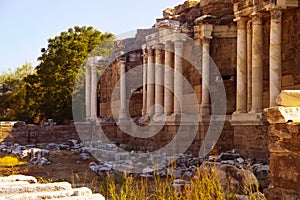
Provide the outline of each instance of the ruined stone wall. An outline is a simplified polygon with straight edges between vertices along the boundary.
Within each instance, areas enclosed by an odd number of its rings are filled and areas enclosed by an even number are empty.
[[[71,139],[73,139],[80,140],[75,127],[74,125],[60,125],[46,126],[28,125],[24,125],[26,126],[13,127],[1,140],[5,142],[12,142],[17,143],[23,145],[31,144],[44,143],[60,143],[65,142]]]
[[[269,157],[268,142],[269,137],[268,136],[268,126],[259,125],[259,126],[248,125],[236,126],[238,125],[234,126],[234,148],[242,155],[249,158],[265,161],[267,161]]]
[[[274,124],[270,125],[268,132],[269,132],[270,138],[269,147],[271,155],[270,156],[270,172],[271,182],[274,188],[270,189],[265,193],[268,199],[276,200],[299,199],[300,197],[300,137],[300,124],[294,124]]]
[[[293,89],[300,90],[300,40],[299,42],[300,34],[300,8],[295,8],[293,9],[283,10],[283,27],[282,32],[283,30],[282,36],[283,34],[282,41],[282,90]]]

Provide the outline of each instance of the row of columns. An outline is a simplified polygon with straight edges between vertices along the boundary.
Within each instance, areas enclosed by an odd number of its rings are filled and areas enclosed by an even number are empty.
[[[159,116],[163,115],[168,116],[172,115],[176,117],[182,115],[183,87],[183,77],[182,72],[183,64],[182,60],[185,40],[178,40],[176,41],[168,41],[163,45],[156,45],[155,49],[152,47],[148,47],[146,52],[146,46],[143,47],[143,103],[142,116]],[[202,116],[210,115],[210,97],[209,93],[210,61],[210,44],[212,28],[212,25],[209,25],[209,36],[202,37],[202,43],[203,47],[202,54],[202,101],[200,107],[200,112]]]
[[[257,12],[253,12],[250,19],[247,17],[240,17],[236,18],[237,24],[237,90],[236,109],[236,113],[244,113],[248,112],[253,113],[261,113],[263,109],[263,33],[262,14]],[[271,9],[270,43],[270,85],[270,107],[275,106],[276,104],[276,98],[279,94],[281,89],[281,25],[282,22],[280,9]]]
[[[160,44],[153,47],[147,47],[147,52],[145,47],[143,47],[144,54],[143,69],[143,105],[142,114],[149,116],[176,115],[180,115],[182,111],[181,105],[182,101],[183,93],[182,62],[183,50],[184,41],[180,40],[174,42],[168,41],[164,45]],[[172,69],[174,64],[175,73]]]

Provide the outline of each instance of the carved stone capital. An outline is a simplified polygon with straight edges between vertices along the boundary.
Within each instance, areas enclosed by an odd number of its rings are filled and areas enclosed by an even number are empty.
[[[165,50],[170,52],[174,51],[174,43],[171,41],[166,41],[165,44]]]
[[[252,22],[250,19],[247,23],[247,31],[248,33],[252,33]]]
[[[154,49],[151,47],[147,47],[148,56],[154,56]]]
[[[282,10],[277,8],[272,8],[274,9],[270,9],[271,16],[271,20],[281,20],[282,16]]]
[[[212,38],[213,37],[203,37],[202,40],[203,44],[209,44]]]
[[[237,22],[237,28],[240,29],[246,29],[247,21],[248,23],[249,18],[245,17],[238,17],[233,20]]]
[[[183,49],[184,43],[184,41],[182,40],[177,40],[173,43],[175,44],[175,49],[179,50],[178,49],[180,50]]]
[[[262,13],[254,12],[251,14],[252,20],[252,25],[262,25],[262,18],[263,14]]]

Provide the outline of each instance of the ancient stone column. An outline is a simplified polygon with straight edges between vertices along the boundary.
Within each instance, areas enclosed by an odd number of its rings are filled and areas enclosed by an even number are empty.
[[[210,73],[210,43],[211,37],[204,37],[202,40],[202,99],[200,107],[200,111],[202,116],[209,115],[210,113],[209,89]]]
[[[156,45],[155,48],[155,106],[156,104],[155,111],[155,115],[158,116],[162,115],[164,112],[164,86],[163,88],[164,82],[164,66],[163,68],[164,61],[164,57],[163,52],[164,46],[162,45]]]
[[[174,85],[174,75],[173,68],[172,70],[174,56],[173,55],[174,50],[174,45],[171,41],[167,41],[165,45],[165,63],[164,86],[165,84],[164,93],[164,101],[165,115],[170,115],[173,113],[174,105],[174,99],[173,95]]]
[[[127,119],[126,104],[127,100],[126,93],[126,80],[125,76],[126,70],[125,59],[123,58],[121,58],[120,63],[120,107],[119,116],[119,120],[122,120]]]
[[[154,107],[153,109],[154,103],[154,96],[155,88],[154,84],[155,80],[155,72],[154,55],[154,50],[150,47],[148,47],[148,56],[147,73],[147,115],[149,116],[153,116],[154,112]]]
[[[85,105],[86,107],[85,106],[86,112],[86,119],[89,119],[91,116],[91,68],[88,64],[85,68],[86,73],[85,74]]]
[[[237,83],[236,104],[236,112],[239,113],[245,113],[247,109],[247,33],[246,28],[247,18],[244,18],[240,17],[236,19],[237,23]]]
[[[271,15],[270,36],[270,57],[269,55],[270,69],[270,107],[272,107],[276,106],[276,99],[279,94],[280,94],[281,88],[281,52],[282,30],[282,12],[280,9],[272,8],[271,11]]]
[[[263,35],[261,14],[254,12],[252,15],[252,26],[253,30],[252,41],[252,105],[251,112],[254,113],[261,113],[263,108]]]
[[[91,70],[91,117],[92,119],[96,119],[97,117],[97,86],[98,82],[97,77],[97,69],[96,65],[92,65]]]
[[[142,112],[142,116],[145,116],[146,115],[147,107],[147,63],[148,55],[147,57],[146,47],[143,47],[143,103]]]
[[[180,116],[182,111],[182,107],[181,109],[183,98],[183,92],[182,65],[183,48],[184,42],[183,40],[179,40],[175,41],[175,56],[174,63],[175,67],[174,78],[174,112],[175,116]]]
[[[248,112],[251,111],[252,101],[252,22],[250,21],[248,21],[247,26],[247,110]]]

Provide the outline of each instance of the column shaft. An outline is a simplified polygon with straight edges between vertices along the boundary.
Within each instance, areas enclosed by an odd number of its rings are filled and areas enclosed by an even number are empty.
[[[172,67],[173,65],[173,58],[174,60],[173,53],[173,45],[171,41],[167,41],[165,47],[166,47],[165,56],[165,71],[164,82],[165,87],[164,90],[164,103],[165,113],[166,115],[170,115],[173,113],[174,105],[174,99],[173,95],[174,85],[173,79],[174,81],[174,72]]]
[[[155,89],[154,85],[155,79],[155,72],[154,57],[154,53],[152,48],[148,48],[148,56],[147,73],[147,115],[149,116],[153,116],[154,112],[154,107],[153,109],[154,101],[154,95]]]
[[[282,30],[282,11],[279,9],[271,9],[271,15],[270,36],[270,57],[269,55],[270,61],[270,92],[270,107],[272,107],[276,106],[276,99],[279,94],[281,90],[281,52]]]
[[[93,65],[91,69],[91,118],[97,118],[97,86],[98,82],[97,77],[97,70],[96,66]]]
[[[209,89],[210,75],[210,40],[212,39],[208,38],[203,38],[202,41],[202,99],[200,107],[201,109],[201,114],[202,116],[209,115],[210,113]]]
[[[119,119],[125,119],[127,118],[126,105],[127,100],[126,95],[126,76],[125,78],[126,68],[125,61],[122,60],[120,63],[120,106]]]
[[[247,109],[247,34],[246,27],[247,19],[245,18],[240,18],[238,19],[237,20],[237,69],[237,83],[236,104],[236,111],[239,113],[245,113]]]
[[[145,116],[147,111],[147,61],[148,57],[145,49],[143,47],[143,103],[142,112],[142,116]]]
[[[255,113],[259,113],[262,112],[263,106],[263,35],[262,24],[262,20],[260,15],[256,13],[255,12],[252,16],[252,26],[253,30],[252,41],[252,107],[251,112]]]
[[[247,28],[247,110],[248,112],[251,111],[252,101],[252,22],[250,21],[248,21]]]
[[[86,103],[85,101],[86,109],[85,107],[86,111],[86,119],[89,119],[91,116],[91,68],[90,66],[86,66],[85,71],[86,69],[85,80],[85,99]]]
[[[163,114],[164,110],[164,86],[163,88],[164,82],[164,72],[163,63],[164,65],[163,48],[165,48],[161,45],[156,45],[155,54],[155,106],[155,115],[157,115],[158,116]]]
[[[175,41],[175,58],[174,62],[175,66],[174,79],[174,114],[176,115],[180,115],[182,111],[183,96],[183,92],[182,67],[183,46],[183,41],[179,40],[177,41]]]

